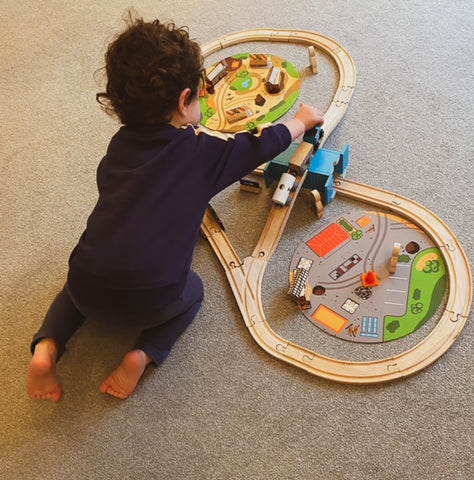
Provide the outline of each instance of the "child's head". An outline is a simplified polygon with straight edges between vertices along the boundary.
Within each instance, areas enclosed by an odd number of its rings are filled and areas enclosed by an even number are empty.
[[[106,92],[97,94],[97,99],[105,108],[107,112],[116,114],[124,125],[149,125],[169,122],[172,113],[177,107],[180,94],[186,87],[191,89],[190,99],[195,99],[198,93],[203,70],[203,60],[199,45],[190,39],[186,27],[177,28],[173,23],[162,24],[158,20],[148,23],[141,19],[131,20],[128,28],[115,39],[109,46],[105,56],[107,81]]]

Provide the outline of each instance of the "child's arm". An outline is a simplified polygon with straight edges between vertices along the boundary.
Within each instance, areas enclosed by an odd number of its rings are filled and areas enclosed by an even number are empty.
[[[290,132],[293,141],[310,129],[316,126],[322,126],[324,122],[324,114],[317,109],[307,104],[301,104],[299,109],[293,118],[283,123]]]
[[[293,118],[285,122],[264,128],[256,135],[241,132],[223,139],[221,135],[209,134],[196,135],[199,144],[194,147],[194,151],[207,152],[202,156],[204,168],[204,173],[213,196],[220,191],[252,171],[259,165],[266,163],[288,148],[292,142],[309,130],[316,126],[321,126],[324,121],[323,114],[318,110],[308,105],[302,104]]]

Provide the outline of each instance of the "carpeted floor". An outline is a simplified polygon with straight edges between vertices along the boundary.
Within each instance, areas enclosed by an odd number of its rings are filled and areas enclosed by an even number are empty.
[[[103,65],[103,55],[112,35],[122,28],[128,1],[2,0],[1,58],[0,227],[0,380],[0,475],[1,479],[134,479],[319,479],[326,480],[445,479],[468,480],[474,477],[474,374],[472,313],[456,343],[438,360],[416,375],[382,384],[357,386],[335,383],[304,372],[269,356],[254,342],[244,324],[223,271],[208,243],[199,240],[193,266],[203,279],[207,294],[202,310],[161,367],[147,371],[135,393],[125,402],[100,394],[98,387],[135,340],[120,332],[109,332],[94,324],[86,324],[72,340],[58,368],[65,394],[58,404],[31,401],[25,391],[25,377],[30,356],[28,343],[65,278],[69,255],[96,200],[95,169],[118,125],[102,112],[94,100],[98,87],[93,73]],[[158,18],[188,25],[192,36],[203,44],[230,33],[251,28],[276,28],[310,30],[334,38],[352,54],[357,68],[357,86],[346,116],[326,142],[326,148],[340,149],[350,143],[351,163],[346,177],[407,196],[433,211],[453,230],[473,266],[474,137],[474,15],[471,2],[361,0],[324,2],[319,0],[238,2],[234,1],[146,0],[134,5],[146,19]],[[309,323],[286,297],[289,263],[299,240],[318,226],[305,195],[298,199],[282,239],[264,277],[262,301],[272,327],[283,336],[329,356],[362,360],[406,350],[428,335],[436,319],[411,336],[388,345],[356,345],[333,338]],[[270,208],[270,189],[258,195],[242,192],[236,184],[216,197],[213,203],[240,257],[251,254]],[[263,50],[291,60],[303,78],[300,99],[327,109],[337,80],[335,66],[325,55],[318,55],[319,74],[311,75],[306,46],[270,43],[233,47],[228,53]],[[324,211],[328,218],[366,206],[337,197]],[[220,58],[227,50],[208,59]]]

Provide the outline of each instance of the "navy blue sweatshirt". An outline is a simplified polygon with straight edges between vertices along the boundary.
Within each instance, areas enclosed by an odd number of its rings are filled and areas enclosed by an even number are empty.
[[[291,144],[290,131],[281,124],[262,129],[259,136],[241,132],[227,139],[200,132],[192,127],[176,128],[167,124],[162,126],[134,128],[123,126],[112,138],[105,156],[99,165],[97,175],[99,199],[88,220],[86,228],[70,257],[69,264],[68,284],[73,296],[78,303],[100,309],[137,312],[160,308],[176,299],[184,288],[205,209],[214,195],[282,152]]]

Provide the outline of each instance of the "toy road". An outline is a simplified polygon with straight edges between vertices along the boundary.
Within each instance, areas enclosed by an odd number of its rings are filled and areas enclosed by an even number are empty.
[[[285,340],[273,331],[265,318],[261,300],[261,286],[265,269],[280,239],[293,205],[306,175],[304,170],[297,177],[298,188],[291,193],[288,206],[272,206],[268,219],[252,255],[241,261],[212,211],[208,210],[203,218],[202,230],[223,266],[247,327],[256,342],[271,355],[317,376],[343,383],[363,384],[384,382],[414,374],[434,362],[451,346],[459,335],[466,322],[472,299],[472,280],[468,262],[460,244],[446,225],[430,211],[415,202],[387,191],[339,178],[334,182],[337,193],[396,213],[419,226],[431,238],[442,254],[448,275],[448,298],[440,319],[430,334],[414,347],[394,357],[368,362],[352,362],[326,357],[306,348]],[[205,55],[241,42],[260,40],[265,41],[283,41],[312,44],[329,55],[339,68],[339,84],[332,102],[325,115],[325,140],[341,119],[348,106],[355,83],[355,69],[351,57],[342,47],[332,40],[311,32],[279,30],[251,30],[230,35],[203,47]],[[312,145],[302,141],[294,156],[305,156],[311,153]]]

